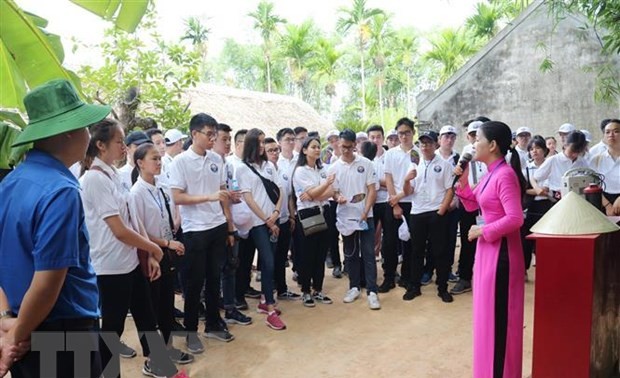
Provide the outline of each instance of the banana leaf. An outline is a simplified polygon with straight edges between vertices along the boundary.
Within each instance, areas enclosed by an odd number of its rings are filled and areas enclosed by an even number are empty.
[[[145,13],[151,0],[101,0],[97,1],[89,0],[69,0],[73,3],[105,19],[114,21],[115,25],[121,29],[130,33],[134,32]]]

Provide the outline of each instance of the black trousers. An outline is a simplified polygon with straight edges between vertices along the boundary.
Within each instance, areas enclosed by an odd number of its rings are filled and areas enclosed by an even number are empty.
[[[279,235],[275,253],[274,270],[274,278],[275,284],[278,294],[282,294],[288,291],[286,280],[286,263],[292,234],[290,229],[291,221],[287,221],[279,224]]]
[[[403,263],[401,269],[401,279],[406,283],[411,282],[411,240],[403,242],[398,238],[398,229],[402,223],[402,219],[396,219],[393,215],[393,209],[388,205],[385,210],[384,225],[383,223],[384,241],[383,247],[384,259],[383,267],[384,273],[384,279],[389,282],[394,280],[398,263],[398,258],[397,245],[403,243],[402,255],[403,255]],[[400,202],[399,204],[403,211],[403,217],[408,217],[411,210],[411,203]]]
[[[244,299],[245,294],[248,290],[250,286],[252,264],[256,248],[252,238],[248,237],[247,239],[240,238],[239,243],[239,265],[236,271],[235,284],[236,282],[236,296],[238,300]]]
[[[476,249],[476,240],[470,241],[468,239],[468,234],[471,227],[476,224],[476,216],[478,215],[478,211],[471,212],[463,211],[460,223],[460,233],[461,247],[458,268],[459,274],[459,278],[464,280],[471,281],[473,274],[473,267]]]
[[[435,210],[423,213],[411,215],[409,225],[411,236],[412,246],[411,280],[410,287],[415,288],[419,288],[422,275],[424,268],[424,259],[426,250],[427,242],[431,244],[430,252],[432,253],[434,263],[437,274],[437,284],[439,292],[446,292],[449,269],[449,262],[446,244],[446,228],[448,219],[444,216],[440,216]]]
[[[328,226],[328,246],[331,259],[334,267],[342,267],[342,260],[340,255],[339,238],[339,233],[336,227],[336,220],[337,202],[333,201],[329,201],[329,211],[325,213],[326,218],[326,222]]]
[[[150,350],[157,346],[148,343],[145,333],[157,334],[157,325],[151,299],[150,287],[139,266],[129,273],[116,275],[98,275],[97,280],[101,302],[102,321],[101,332],[115,332],[118,336],[118,343],[124,331],[125,322],[128,310],[130,310],[140,336],[140,341],[144,356],[148,357],[152,355],[152,363],[164,369],[171,369],[177,370],[167,356],[162,340],[161,344],[162,350]],[[120,362],[118,353],[114,355],[102,338],[100,346],[102,364],[104,368],[110,363],[117,365],[120,373]]]
[[[529,207],[523,224],[521,229],[521,233],[525,264],[525,270],[529,269],[531,265],[532,256],[535,246],[535,241],[526,238],[531,232],[529,231],[553,205],[550,200],[543,200],[539,201],[533,201]]]
[[[58,321],[51,324],[43,324],[37,328],[36,332],[65,332],[65,349],[73,351],[60,351],[56,353],[56,371],[50,371],[45,366],[41,367],[41,353],[38,351],[31,351],[25,354],[23,358],[15,363],[10,370],[12,378],[19,378],[56,377],[58,378],[69,377],[81,377],[100,378],[102,371],[102,367],[101,358],[99,350],[99,338],[98,333],[99,329],[98,320],[93,319],[86,321],[77,321],[73,319],[72,320]],[[89,353],[89,367],[85,370],[75,370],[75,360],[79,359],[83,359],[86,355],[80,353]],[[70,346],[71,332],[82,333],[90,333],[90,335],[84,335],[85,337],[79,345]],[[35,349],[35,344],[31,346]]]
[[[323,231],[309,236],[305,236],[298,216],[297,219],[297,226],[294,231],[299,241],[299,249],[295,249],[298,256],[298,267],[299,281],[302,287],[302,292],[307,293],[311,293],[311,288],[318,292],[322,291],[325,271],[325,261],[328,243],[327,236],[328,231]],[[328,210],[327,206],[324,206],[324,215]]]
[[[187,331],[196,332],[198,328],[198,317],[201,289],[205,286],[206,318],[206,329],[218,329],[220,318],[218,306],[220,295],[220,287],[221,273],[226,257],[227,224],[225,223],[212,229],[198,232],[188,232],[184,234],[186,250],[185,256],[188,268],[188,282],[184,309],[185,315],[184,324]]]
[[[150,283],[151,295],[154,313],[156,315],[157,323],[166,344],[168,345],[175,321],[174,314],[174,281],[177,272],[176,271],[164,274],[157,280]]]
[[[373,214],[374,226],[375,230],[381,225],[382,229],[385,223],[385,218],[387,215],[388,210],[391,211],[391,207],[386,203],[375,203],[373,207]],[[381,242],[381,255],[383,258],[385,247],[385,230],[383,229],[383,236]]]

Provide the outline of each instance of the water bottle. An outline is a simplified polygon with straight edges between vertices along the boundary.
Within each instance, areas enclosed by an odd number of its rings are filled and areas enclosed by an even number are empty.
[[[365,220],[361,220],[359,223],[360,229],[364,231],[368,230],[368,224]]]
[[[269,239],[271,243],[277,243],[278,239],[278,236],[277,236],[273,233],[272,232]]]
[[[239,184],[237,179],[232,179],[231,185],[231,189],[234,191],[236,191],[240,190]]]

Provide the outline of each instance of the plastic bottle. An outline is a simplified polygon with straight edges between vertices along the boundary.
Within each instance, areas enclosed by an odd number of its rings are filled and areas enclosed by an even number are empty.
[[[231,185],[231,189],[234,191],[236,191],[240,190],[239,184],[237,179],[232,179]]]

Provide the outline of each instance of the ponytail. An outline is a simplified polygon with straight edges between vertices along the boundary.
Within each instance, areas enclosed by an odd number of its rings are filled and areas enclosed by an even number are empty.
[[[88,128],[91,136],[85,157],[82,162],[80,176],[84,174],[86,170],[90,169],[92,163],[99,153],[99,149],[97,145],[99,141],[107,145],[112,139],[115,136],[117,128],[119,124],[116,120],[110,118],[106,118],[93,124]]]
[[[512,147],[508,150],[511,152],[510,164],[513,169],[514,170],[519,182],[521,194],[524,195],[527,188],[527,182],[523,174],[521,164],[521,160],[518,151]]]

